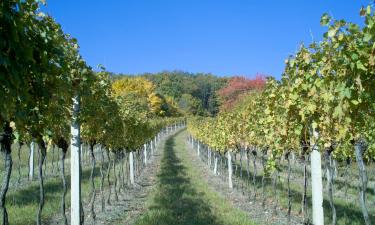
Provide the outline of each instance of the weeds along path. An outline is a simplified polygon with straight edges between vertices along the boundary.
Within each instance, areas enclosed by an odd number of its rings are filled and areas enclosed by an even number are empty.
[[[148,225],[161,224],[165,225],[194,224],[219,224],[217,225],[226,224],[253,224],[245,213],[238,209],[236,209],[217,192],[210,188],[206,180],[202,179],[200,172],[195,166],[195,162],[187,148],[185,141],[187,135],[186,131],[182,130],[166,140],[163,151],[164,152],[161,161],[160,170],[157,176],[157,186],[152,192],[147,201],[147,211],[140,217],[133,221],[127,220],[123,220],[116,224],[127,224]]]
[[[136,179],[136,183],[135,187],[127,189],[118,202],[114,201],[112,205],[108,207],[105,212],[99,215],[96,224],[131,224],[134,220],[146,212],[146,202],[147,198],[156,186],[157,174],[160,169],[160,162],[163,154],[163,150],[167,139],[162,141],[157,148],[158,149],[154,154],[151,161],[145,168],[141,175]],[[98,209],[99,211],[99,205],[97,205]]]

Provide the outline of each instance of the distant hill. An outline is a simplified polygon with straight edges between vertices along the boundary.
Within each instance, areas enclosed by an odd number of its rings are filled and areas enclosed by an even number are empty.
[[[229,78],[225,77],[220,77],[207,73],[191,73],[180,71],[164,71],[157,73],[147,73],[134,75],[128,74],[112,74],[113,79],[117,79],[123,76],[141,76],[153,82],[156,87],[157,92],[162,95],[168,97],[172,97],[181,111],[188,115],[214,116],[218,113],[221,104],[217,94],[217,91],[227,85]]]

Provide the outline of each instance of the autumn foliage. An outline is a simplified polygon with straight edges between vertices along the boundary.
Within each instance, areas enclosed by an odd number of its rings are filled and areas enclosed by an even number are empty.
[[[173,116],[178,114],[177,107],[173,100],[158,93],[156,91],[155,85],[150,81],[145,78],[139,77],[124,77],[113,82],[112,87],[114,97],[126,97],[134,100],[145,112],[143,112],[147,114],[151,113],[155,116],[162,116],[160,117],[169,116]],[[131,110],[135,110],[135,106],[134,108]]]
[[[244,76],[237,76],[233,77],[229,80],[227,85],[219,90],[218,89],[218,94],[223,102],[221,108],[223,110],[229,109],[233,107],[235,103],[239,100],[242,95],[250,91],[261,91],[265,86],[266,80],[266,76],[259,74],[257,74],[255,78],[251,79]]]

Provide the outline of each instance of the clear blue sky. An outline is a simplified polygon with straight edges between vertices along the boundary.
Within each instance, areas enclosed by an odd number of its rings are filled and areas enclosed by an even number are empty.
[[[65,31],[78,39],[81,49],[81,53],[88,63],[94,68],[99,64],[103,64],[109,71],[119,73],[131,73],[156,72],[164,70],[182,70],[190,72],[210,72],[217,75],[244,75],[251,76],[257,73],[272,75],[279,78],[284,68],[284,59],[295,52],[301,42],[311,43],[311,32],[316,40],[320,40],[324,29],[319,25],[320,17],[324,12],[329,12],[335,19],[345,19],[353,22],[362,23],[359,13],[360,6],[369,4],[369,0],[249,0],[131,0],[94,0],[90,1],[76,0],[47,0],[47,11],[60,23]]]

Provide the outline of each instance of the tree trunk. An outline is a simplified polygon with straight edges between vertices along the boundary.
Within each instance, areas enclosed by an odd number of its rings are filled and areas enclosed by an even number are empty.
[[[138,151],[137,149],[134,153],[133,151],[133,156],[134,172],[134,176],[135,178],[138,174]]]
[[[277,183],[278,173],[277,168],[274,172],[273,179],[273,190],[274,200],[274,204],[273,215],[277,215],[278,200],[277,193],[277,187],[276,189]]]
[[[133,164],[134,170],[134,177],[138,176],[137,175],[138,169],[138,160],[137,162],[138,158],[138,152],[137,150],[133,152],[133,162],[134,166]]]
[[[233,187],[232,178],[232,159],[231,152],[229,151],[227,152],[228,168],[228,184],[230,189],[234,188]]]
[[[101,148],[101,160],[100,171],[101,175],[100,184],[101,202],[101,211],[104,212],[105,207],[104,190],[104,177],[105,179],[104,172],[104,151],[102,147]]]
[[[61,200],[61,212],[63,219],[64,225],[68,225],[68,223],[66,215],[66,206],[65,199],[67,192],[67,184],[65,174],[65,161],[67,149],[62,149],[61,164],[61,175],[63,187],[63,192]]]
[[[256,163],[257,153],[255,149],[254,148],[252,152],[253,156],[253,169],[254,167],[253,176],[253,185],[254,191],[253,196],[255,202],[257,195],[256,179],[257,175],[257,170]]]
[[[17,183],[20,184],[21,180],[21,151],[20,151],[22,147],[23,144],[21,143],[19,143],[18,150],[18,179]]]
[[[0,207],[2,219],[2,224],[5,225],[9,225],[8,216],[8,215],[5,204],[6,202],[6,195],[9,187],[9,183],[12,170],[12,157],[11,153],[12,135],[12,128],[10,127],[8,122],[7,122],[4,127],[3,132],[0,136],[1,151],[4,153],[5,169],[5,173],[4,173],[2,185],[0,191]]]
[[[125,177],[124,168],[125,158],[125,154],[123,151],[121,161],[121,189],[124,193],[125,191]]]
[[[95,175],[94,173],[95,171],[96,161],[94,153],[94,144],[92,143],[91,142],[89,148],[90,146],[91,164],[91,171],[90,176],[91,188],[91,192],[90,209],[90,213],[93,219],[93,220],[95,224],[96,216],[94,208],[95,201],[96,197],[96,193],[94,179]]]
[[[220,174],[223,181],[224,181],[225,177],[225,165],[224,167],[225,161],[225,157],[224,153],[223,156],[220,152],[220,164],[221,170]]]
[[[117,186],[117,180],[116,169],[117,153],[116,154],[114,157],[113,162],[113,166],[114,182],[114,187],[115,201],[116,201],[120,200],[118,199]]]
[[[308,182],[307,165],[307,159],[306,155],[303,155],[303,160],[304,182],[304,186],[302,195],[301,212],[302,210],[304,224],[308,224],[308,217],[307,200],[307,190]]]
[[[242,148],[240,148],[240,175],[241,189],[244,195],[243,189],[244,190],[242,177],[243,175],[242,170],[243,166],[242,162],[243,154]]]
[[[51,164],[52,168],[51,169],[53,175],[55,171],[55,162],[54,164],[55,158],[54,160],[55,156],[55,146],[53,145],[51,146],[52,150],[52,159]]]
[[[122,195],[121,194],[122,190],[122,174],[121,169],[122,161],[120,153],[121,154],[120,152],[117,159],[117,162],[119,167],[116,174],[117,174],[117,181],[118,185],[116,186],[118,186],[117,191],[118,189],[118,194]]]
[[[337,178],[338,174],[337,164],[336,160],[331,157],[331,158],[332,163],[331,161],[331,166],[333,173],[333,181]]]
[[[368,210],[366,204],[366,194],[368,179],[365,165],[363,159],[363,144],[360,140],[355,143],[355,152],[357,164],[359,169],[360,183],[360,192],[359,199],[365,224],[370,225],[371,223],[368,213]]]
[[[44,165],[43,176],[47,176],[47,158],[48,160],[47,154],[46,156],[43,163],[44,163]],[[48,144],[46,147],[46,154],[47,152]]]
[[[333,163],[331,151],[326,151],[325,157],[326,167],[328,171],[327,181],[328,195],[330,205],[332,212],[332,225],[336,225],[336,211],[333,200],[333,180],[334,178]]]
[[[345,190],[345,196],[347,196],[348,186],[349,188],[349,183],[348,179],[350,178],[349,171],[350,171],[349,168],[351,163],[351,159],[349,156],[346,161],[345,174],[344,172],[345,180],[344,178]],[[374,189],[374,193],[375,195],[375,191]]]
[[[126,154],[125,157],[125,167],[126,185],[128,188],[130,185],[130,165],[129,160],[130,162],[129,157],[130,159],[129,155],[131,154]]]
[[[262,206],[264,209],[265,205],[266,198],[265,193],[265,178],[266,174],[264,173],[266,173],[265,162],[265,151],[267,150],[262,150],[262,155],[261,159],[262,157],[261,163],[262,161],[262,171],[263,169],[261,185],[262,185]]]
[[[213,153],[211,148],[209,146],[209,167],[211,170],[212,166],[212,160],[213,162],[212,157],[212,153]]]
[[[250,162],[249,157],[250,159],[250,153],[248,148],[246,148],[246,153],[247,163],[246,167],[247,165],[246,169],[247,175],[247,186],[249,186],[250,178]]]
[[[290,152],[287,152],[286,155],[287,162],[288,164],[287,181],[288,198],[288,224],[290,224],[291,220],[291,190],[290,186],[291,172],[291,165]]]
[[[43,167],[46,155],[46,147],[44,142],[42,139],[42,137],[40,137],[38,141],[39,149],[38,156],[39,160],[38,167],[39,176],[40,186],[40,193],[39,206],[37,214],[37,225],[41,225],[42,224],[41,219],[42,209],[43,211],[45,199],[44,186]]]
[[[111,163],[110,154],[109,150],[106,151],[108,160],[107,174],[106,175],[109,189],[108,187],[108,196],[106,201],[107,205],[111,205],[110,196],[111,198],[111,189],[112,187],[110,179]]]

